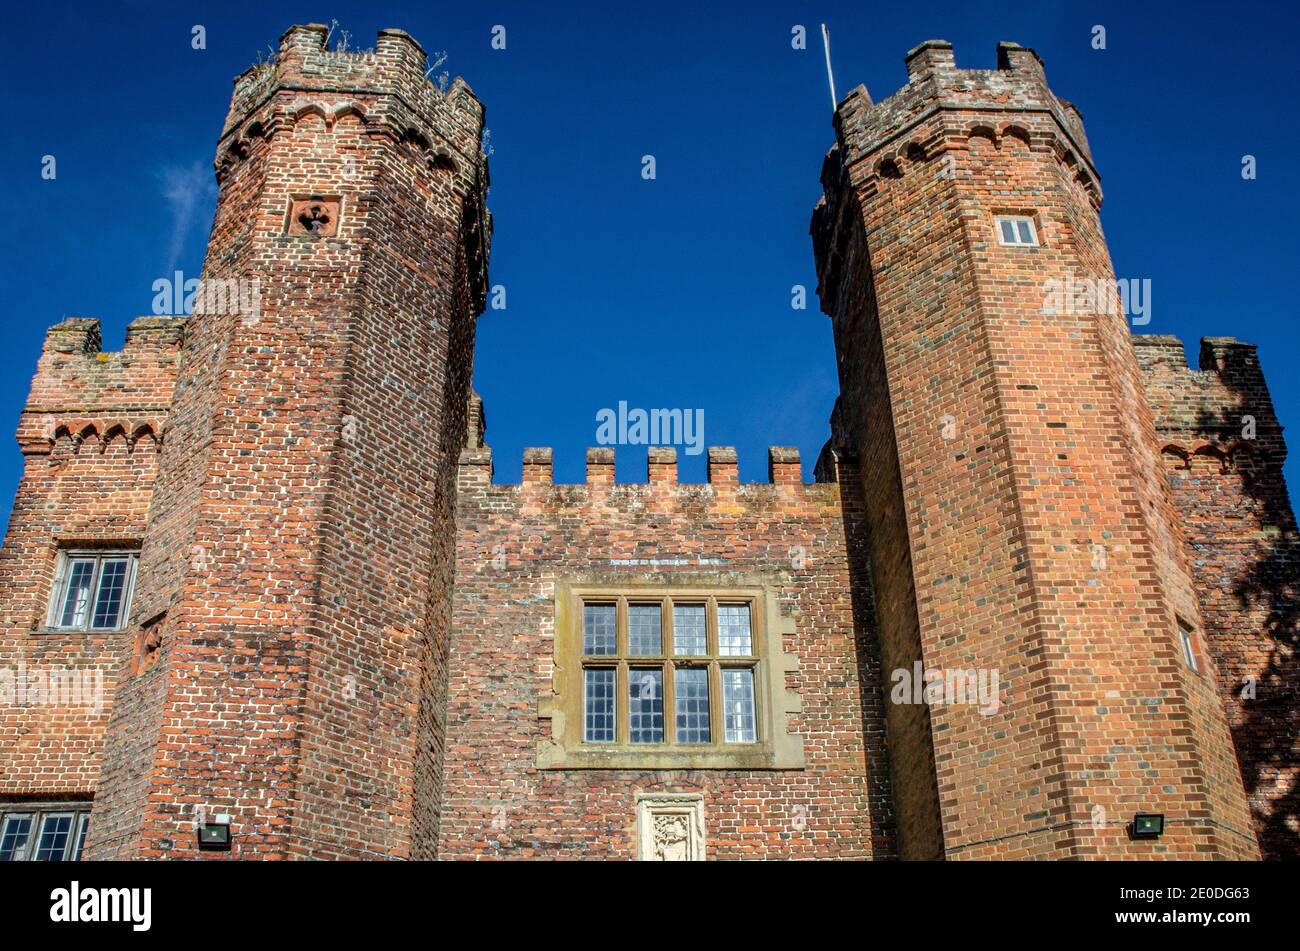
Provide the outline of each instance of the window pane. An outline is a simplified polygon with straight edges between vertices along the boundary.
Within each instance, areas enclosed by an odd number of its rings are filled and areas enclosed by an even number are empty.
[[[79,862],[82,858],[89,821],[89,815],[84,813],[79,816],[77,839],[72,859]]]
[[[724,740],[729,743],[756,743],[753,671],[749,669],[723,669],[722,674],[724,717]]]
[[[64,861],[71,830],[73,818],[72,814],[55,814],[45,816],[42,822],[39,842],[34,859],[38,861]]]
[[[654,656],[662,654],[661,611],[659,604],[633,604],[628,606],[628,651],[630,655]]]
[[[125,595],[129,564],[129,560],[125,558],[115,558],[103,560],[100,573],[97,596],[92,624],[92,628],[116,628],[119,624]]]
[[[678,655],[698,656],[707,654],[706,625],[705,605],[679,605],[674,605],[673,617],[674,653]]]
[[[90,590],[95,564],[94,559],[71,559],[69,566],[69,578],[66,594],[60,615],[59,626],[68,627],[84,626],[87,619],[90,596]]]
[[[751,639],[749,606],[745,603],[744,604],[718,605],[718,630],[719,654],[725,656],[751,656]]]
[[[26,847],[31,831],[32,819],[31,815],[10,815],[5,817],[3,827],[0,831],[0,861],[16,861],[21,857]]]
[[[678,668],[675,672],[676,740],[680,743],[708,743],[711,739],[708,682],[708,668]]]
[[[616,651],[616,604],[585,604],[584,609],[584,655],[613,655]]]
[[[632,669],[629,673],[629,736],[632,743],[660,743],[664,740],[662,668],[649,669]]]
[[[1012,244],[1016,243],[1016,237],[1014,223],[1008,219],[1002,219],[999,221],[1003,243]]]
[[[1033,233],[1030,221],[1026,219],[1022,219],[1018,223],[1020,242],[1023,244],[1033,244],[1034,240]]]
[[[1187,629],[1180,627],[1179,631],[1186,663],[1192,671],[1198,672],[1198,666],[1191,634]]]
[[[615,713],[615,673],[613,669],[602,668],[598,669],[589,668],[584,670],[584,742],[613,742],[615,737],[614,717]]]

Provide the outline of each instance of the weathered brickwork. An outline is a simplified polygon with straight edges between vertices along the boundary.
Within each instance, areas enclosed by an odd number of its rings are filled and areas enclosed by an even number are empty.
[[[1173,337],[1134,337],[1160,441],[1166,472],[1183,529],[1222,698],[1228,713],[1260,844],[1266,857],[1293,858],[1300,854],[1296,825],[1300,822],[1300,774],[1297,630],[1300,614],[1300,560],[1295,521],[1282,470],[1286,449],[1254,346],[1228,338],[1203,339],[1197,372],[1188,368],[1182,343]]]
[[[1004,42],[996,70],[958,70],[949,44],[930,40],[907,55],[908,85],[878,104],[859,86],[840,104],[812,228],[822,306],[833,322],[841,391],[811,485],[793,449],[771,449],[768,483],[740,484],[734,449],[710,448],[707,484],[679,484],[674,450],[651,447],[645,484],[616,483],[613,448],[589,449],[584,484],[554,484],[551,450],[526,449],[520,485],[495,484],[482,403],[469,389],[491,237],[482,106],[460,79],[440,92],[414,39],[387,29],[365,54],[328,51],[325,26],[290,28],[275,59],[238,76],[214,163],[220,192],[202,279],[234,289],[220,303],[205,295],[190,318],[139,318],[120,353],[101,353],[97,321],[70,319],[50,329],[17,434],[25,465],[0,563],[0,675],[78,674],[103,687],[93,706],[0,697],[0,803],[94,797],[86,854],[95,858],[1228,858],[1295,857],[1300,839],[1296,525],[1281,471],[1286,449],[1253,346],[1206,339],[1196,373],[1173,338],[1132,338],[1120,307],[1047,309],[1049,281],[1114,278],[1099,218],[1101,186],[1077,109],[1052,94],[1033,51]],[[721,741],[722,697],[710,692],[712,735],[703,745],[586,744],[582,731],[581,597],[632,601],[664,595],[708,601],[715,646],[723,601],[747,602],[757,651],[708,659],[663,658],[665,717],[680,666],[753,669],[755,738]],[[118,633],[47,628],[62,551],[140,549],[130,623]],[[894,702],[899,671],[996,672],[996,703]],[[198,851],[195,819],[230,815],[231,851]],[[1007,246],[994,227],[1004,214],[1032,219],[1036,241]],[[1163,837],[1135,841],[1125,826],[1139,810],[1167,816]]]

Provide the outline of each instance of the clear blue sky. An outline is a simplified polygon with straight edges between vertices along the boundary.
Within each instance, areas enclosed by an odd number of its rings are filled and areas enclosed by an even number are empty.
[[[830,24],[839,90],[864,82],[878,101],[906,82],[903,54],[926,37],[951,40],[960,67],[992,68],[997,40],[1011,39],[1039,50],[1055,93],[1080,105],[1103,178],[1104,223],[1118,275],[1153,280],[1153,333],[1179,334],[1195,359],[1198,337],[1223,333],[1257,343],[1283,424],[1300,418],[1300,359],[1292,285],[1297,271],[1297,15],[1293,4],[1003,3],[442,3],[214,4],[181,2],[81,8],[57,2],[14,5],[0,34],[0,67],[8,108],[1,159],[6,227],[0,231],[4,348],[0,352],[0,516],[6,520],[22,462],[12,436],[46,328],[66,316],[100,316],[108,350],[120,347],[128,320],[151,310],[152,282],[178,266],[191,276],[199,270],[214,200],[210,162],[234,78],[292,23],[338,21],[362,48],[384,27],[403,27],[466,79],[486,105],[492,145],[490,206],[497,222],[490,277],[507,288],[508,308],[480,320],[475,383],[485,398],[499,481],[517,481],[524,446],[554,446],[558,481],[581,481],[598,409],[615,406],[703,408],[707,444],[738,446],[742,480],[765,480],[767,445],[797,444],[810,475],[837,390],[829,321],[817,308],[808,226],[822,157],[833,136],[817,23]],[[644,479],[645,448],[618,448],[620,480]],[[682,456],[682,480],[704,481],[704,457]],[[808,26],[809,50],[791,50],[793,24]],[[793,284],[809,287],[808,310],[789,307]],[[656,155],[658,180],[642,181],[640,158]],[[1244,153],[1257,155],[1259,178],[1241,180]],[[57,180],[40,179],[41,156],[57,157]],[[507,50],[489,48],[494,24],[507,27]],[[206,26],[207,50],[191,50],[192,25]],[[1093,25],[1107,27],[1107,50],[1090,48]]]

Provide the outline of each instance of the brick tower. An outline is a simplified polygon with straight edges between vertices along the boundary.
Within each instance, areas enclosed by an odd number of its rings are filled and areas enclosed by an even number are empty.
[[[405,32],[384,30],[370,53],[331,53],[324,25],[290,28],[275,59],[239,76],[217,150],[219,199],[203,271],[204,282],[238,284],[241,307],[200,295],[187,330],[143,546],[133,617],[137,646],[111,710],[87,853],[96,858],[189,856],[197,849],[193,822],[200,811],[231,816],[234,857],[420,857],[433,852],[440,800],[446,646],[450,599],[455,465],[464,437],[475,320],[482,309],[490,228],[484,204],[488,170],[480,146],[484,109],[459,78],[443,93],[425,77],[425,53]]]
[[[836,143],[823,166],[824,194],[812,222],[822,307],[833,320],[842,391],[834,440],[859,457],[871,531],[871,574],[879,606],[884,669],[992,669],[1001,676],[1000,708],[989,715],[963,704],[889,705],[887,716],[900,851],[904,857],[1257,857],[1258,851],[1209,652],[1122,306],[1045,306],[1055,282],[1115,278],[1099,220],[1100,188],[1078,110],[1049,91],[1039,57],[1014,43],[999,44],[997,70],[958,70],[949,43],[930,40],[907,54],[908,86],[877,105],[860,86],[838,106]],[[1159,839],[1130,839],[1126,825],[1139,810],[1165,814],[1167,827]]]

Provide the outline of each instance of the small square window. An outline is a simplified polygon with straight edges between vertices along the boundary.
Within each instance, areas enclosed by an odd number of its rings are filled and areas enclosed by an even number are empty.
[[[124,628],[128,619],[138,557],[136,552],[106,551],[102,552],[65,552],[61,554],[47,623],[49,627],[67,630],[115,631]]]
[[[1033,219],[1025,216],[996,216],[995,222],[1000,244],[1007,246],[1038,246],[1039,242]]]
[[[32,814],[11,814],[4,817],[3,825],[0,829],[0,861],[16,861],[26,857],[33,819]]]

